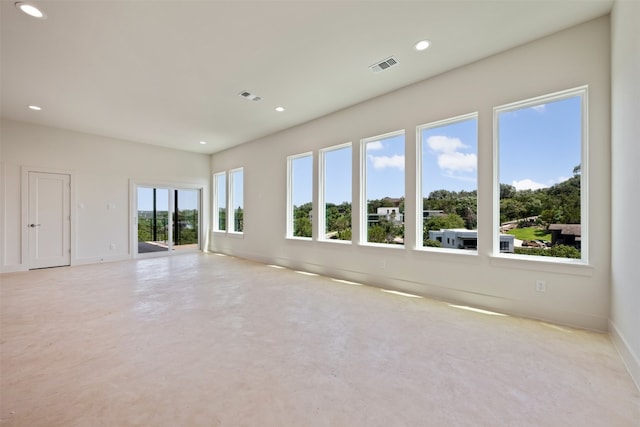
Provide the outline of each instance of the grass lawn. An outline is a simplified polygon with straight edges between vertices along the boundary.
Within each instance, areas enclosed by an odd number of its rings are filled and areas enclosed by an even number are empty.
[[[545,230],[537,227],[527,227],[525,228],[516,228],[509,231],[506,233],[509,234],[514,235],[516,239],[523,240],[538,240],[551,241],[551,234]]]

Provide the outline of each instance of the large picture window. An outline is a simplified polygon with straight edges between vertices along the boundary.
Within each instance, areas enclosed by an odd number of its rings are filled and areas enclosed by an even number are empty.
[[[311,152],[294,156],[289,156],[287,160],[288,164],[288,183],[287,218],[287,237],[312,238],[312,212],[313,204],[312,200],[313,188],[313,156]]]
[[[361,162],[362,166],[361,189],[362,202],[361,239],[362,243],[370,243],[396,245],[404,245],[405,181],[405,145],[404,130],[361,140]]]
[[[477,113],[467,115],[423,125],[418,127],[419,172],[418,177],[419,200],[417,216],[418,222],[418,246],[466,250],[477,250]]]
[[[352,237],[351,223],[352,215],[352,190],[351,186],[352,178],[352,148],[350,143],[320,150],[320,168],[321,174],[320,205],[324,208],[324,213],[320,218],[321,239],[345,241],[350,241]]]
[[[213,203],[214,207],[213,212],[213,227],[214,231],[226,231],[227,210],[226,203],[226,172],[221,172],[214,174],[214,192]]]
[[[233,232],[240,233],[244,232],[244,195],[243,197],[244,184],[243,167],[229,171],[229,180],[230,194],[229,201],[230,223],[229,227]]]
[[[585,160],[586,138],[585,126],[587,89],[584,87],[495,108],[494,112],[497,162],[496,196],[496,237],[505,235],[512,236],[514,245],[505,251],[497,237],[494,241],[494,251],[559,258],[572,258],[586,260],[585,229],[587,164]]]

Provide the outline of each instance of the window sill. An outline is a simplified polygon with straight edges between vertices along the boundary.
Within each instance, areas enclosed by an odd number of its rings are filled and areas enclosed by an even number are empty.
[[[418,252],[429,253],[434,253],[452,255],[468,256],[477,257],[479,251],[475,250],[455,249],[446,248],[426,247],[415,247],[414,250]]]
[[[490,255],[491,264],[499,267],[548,272],[586,276],[593,276],[593,267],[580,260],[560,258],[544,259],[546,257],[521,255]]]
[[[314,240],[310,237],[302,237],[292,236],[288,236],[284,238],[287,240],[298,241],[312,242]]]
[[[330,239],[319,239],[318,242],[325,243],[334,244],[349,245],[353,244],[352,240],[348,240]]]
[[[358,245],[362,247],[379,248],[387,248],[395,250],[402,250],[406,249],[405,245],[394,244],[374,243],[367,242],[363,242]]]

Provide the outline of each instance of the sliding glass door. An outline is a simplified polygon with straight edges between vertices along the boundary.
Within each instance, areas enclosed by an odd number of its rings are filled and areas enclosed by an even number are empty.
[[[157,188],[138,187],[137,192],[138,207],[137,212],[137,226],[138,244],[137,242],[138,253],[165,252],[169,251],[169,189]]]
[[[179,189],[174,189],[174,204],[173,241],[174,249],[199,249],[199,190]]]
[[[170,253],[177,250],[200,250],[200,208],[201,190],[147,186],[137,185],[136,190],[137,254],[145,254]]]

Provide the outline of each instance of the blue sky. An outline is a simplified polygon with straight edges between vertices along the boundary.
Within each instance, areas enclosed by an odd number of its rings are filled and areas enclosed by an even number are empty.
[[[293,186],[292,195],[292,201],[295,206],[300,206],[313,200],[312,194],[313,172],[312,174],[313,159],[311,155],[299,157],[292,160],[292,166],[291,170],[292,176],[291,185]]]
[[[571,177],[575,166],[579,165],[581,160],[581,99],[577,96],[571,98],[499,113],[499,182],[513,185],[518,190],[550,187]],[[451,191],[476,190],[478,157],[477,140],[477,119],[472,118],[461,121],[423,129],[419,132],[421,137],[423,170],[422,185],[424,198],[434,190],[445,189]],[[366,157],[367,200],[406,196],[404,187],[405,157],[404,135],[367,142]],[[325,176],[327,181],[325,201],[337,204],[351,199],[351,166],[350,149],[326,152]],[[296,159],[294,165],[294,190],[293,199],[295,206],[312,201],[312,156]]]
[[[231,177],[233,186],[231,195],[233,204],[232,208],[235,210],[239,207],[244,209],[244,202],[243,191],[244,189],[243,170],[236,170],[231,172]]]
[[[217,205],[215,209],[221,208],[226,209],[226,174],[221,174],[216,176],[215,183],[216,187],[217,201]]]
[[[404,134],[368,142],[366,144],[366,154],[367,158],[366,167],[366,200],[381,199],[385,197],[398,198],[405,196],[405,141]]]
[[[422,129],[420,133],[422,148],[422,189],[423,197],[427,197],[432,191],[444,189],[451,191],[468,191],[477,190],[477,118],[465,119],[465,120],[430,128]]]
[[[352,203],[352,177],[351,173],[352,157],[352,147],[344,147],[339,149],[331,150],[325,152],[325,202],[329,203],[340,204],[344,202]]]
[[[513,185],[518,189],[535,189],[548,187],[570,178],[573,174],[573,168],[581,163],[581,100],[579,96],[518,110],[499,113],[500,160],[500,169],[499,174],[500,182]]]

